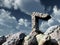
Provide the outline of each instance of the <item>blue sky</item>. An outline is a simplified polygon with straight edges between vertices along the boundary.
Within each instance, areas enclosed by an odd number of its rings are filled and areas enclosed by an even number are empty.
[[[50,14],[52,18],[50,20],[46,21],[42,21],[42,22],[39,26],[41,30],[43,30],[44,33],[47,29],[48,28],[51,26],[58,25],[60,24],[60,5],[59,4],[60,0],[0,0],[0,35],[5,35],[18,32],[20,31],[23,32],[27,34],[32,30],[31,27],[32,23],[31,25],[31,16],[32,12],[35,12],[46,13]]]

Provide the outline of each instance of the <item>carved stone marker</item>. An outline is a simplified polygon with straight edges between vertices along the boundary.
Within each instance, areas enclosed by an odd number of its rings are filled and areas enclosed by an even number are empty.
[[[32,30],[39,30],[39,20],[37,19],[41,19],[47,21],[51,18],[50,15],[46,14],[44,14],[37,12],[33,12],[31,16],[32,16]]]

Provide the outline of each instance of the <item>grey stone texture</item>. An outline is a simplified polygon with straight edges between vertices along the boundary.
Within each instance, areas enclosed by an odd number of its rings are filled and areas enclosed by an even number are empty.
[[[52,40],[53,38],[52,42],[57,42],[59,45],[60,45],[60,25],[57,25],[53,26],[47,29],[47,30],[44,34],[50,35],[51,37]],[[56,40],[57,41],[55,41],[55,40]]]
[[[50,19],[52,17],[50,15],[37,12],[33,12],[31,16],[32,18],[32,30],[39,30],[39,20],[38,19],[46,20],[46,21]]]

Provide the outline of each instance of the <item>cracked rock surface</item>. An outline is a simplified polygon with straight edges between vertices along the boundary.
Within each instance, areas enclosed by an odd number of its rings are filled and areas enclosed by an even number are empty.
[[[23,41],[25,36],[27,36],[23,33],[19,32],[18,33],[10,35],[7,39],[6,42],[5,42],[1,45],[22,45],[22,41]]]
[[[60,45],[60,25],[57,25],[53,26],[47,29],[47,30],[44,34],[50,35],[52,40],[53,41],[51,42],[56,42]],[[57,41],[55,41],[55,40],[56,40]]]

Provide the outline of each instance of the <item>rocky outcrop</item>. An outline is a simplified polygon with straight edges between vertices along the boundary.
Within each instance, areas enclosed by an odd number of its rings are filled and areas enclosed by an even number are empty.
[[[18,32],[18,33],[5,36],[1,36],[0,39],[0,45],[60,45],[60,26],[56,25],[57,26],[53,26],[47,29],[48,30],[44,33],[39,30],[39,19],[45,20],[46,21],[50,19],[51,17],[51,16],[47,14],[43,14],[38,12],[33,12],[32,16],[31,14],[32,18],[32,30],[30,34],[26,36],[24,33]]]
[[[4,36],[0,37],[0,45],[60,45],[60,26],[56,25],[57,26],[53,26],[47,29],[47,30],[44,34],[39,31],[35,30],[32,30],[30,34],[26,36],[24,33],[19,32],[15,34]]]
[[[29,35],[26,37],[25,36],[24,43],[23,45],[38,45],[36,38],[37,37],[32,36],[31,38]]]
[[[22,45],[38,45],[37,38],[36,40],[36,35],[37,35],[42,32],[34,30],[33,30],[32,29],[31,33],[24,38],[24,44]]]
[[[47,31],[43,34],[47,34],[50,35],[52,40],[51,41],[56,43],[56,42],[60,45],[60,26],[58,25],[54,25],[56,26],[53,26],[47,29]]]
[[[6,37],[5,36],[1,36],[0,39],[0,45],[1,45],[6,41]]]
[[[37,31],[41,33],[41,31],[39,31],[39,19],[42,20],[47,21],[52,17],[50,15],[37,12],[33,12],[31,16],[33,17],[31,17],[32,19],[32,30],[35,30],[37,33]],[[43,32],[42,31],[42,33],[43,33]]]
[[[22,45],[24,38],[26,35],[23,33],[20,32],[9,36],[6,41],[7,42],[5,42],[1,45]]]
[[[42,34],[37,35],[36,37],[38,44],[39,45],[43,45],[46,41],[50,40],[50,36],[48,35]]]

